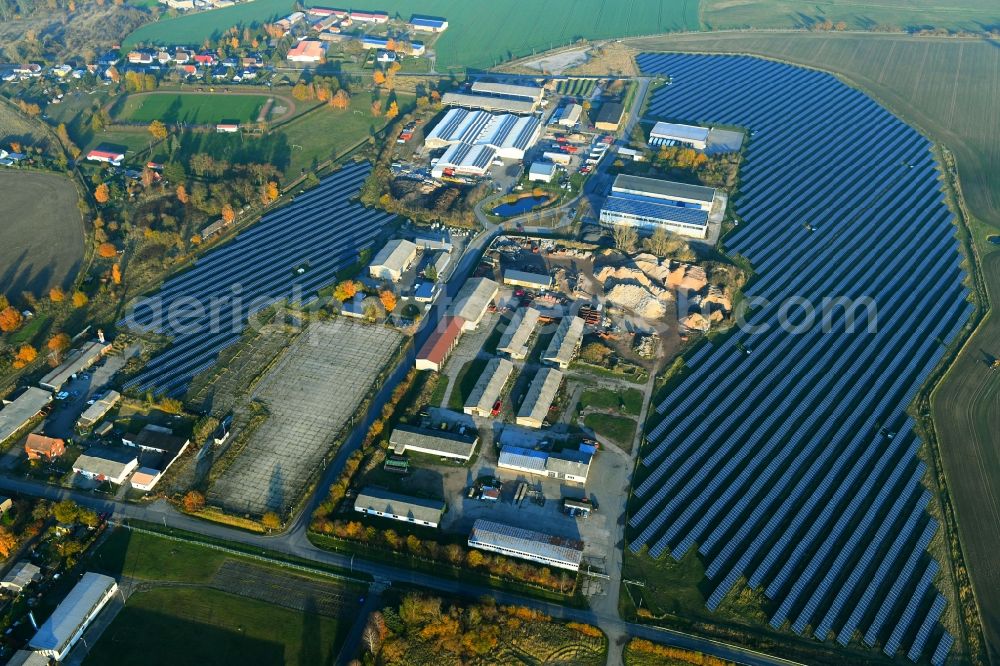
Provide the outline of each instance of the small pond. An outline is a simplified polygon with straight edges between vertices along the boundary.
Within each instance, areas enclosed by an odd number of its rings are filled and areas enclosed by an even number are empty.
[[[988,236],[987,240],[991,243],[996,245],[1000,245],[1000,235],[990,235],[992,236]]]
[[[513,216],[527,212],[549,201],[547,197],[532,197],[523,197],[512,203],[501,204],[492,210],[493,214],[498,216],[505,217]]]

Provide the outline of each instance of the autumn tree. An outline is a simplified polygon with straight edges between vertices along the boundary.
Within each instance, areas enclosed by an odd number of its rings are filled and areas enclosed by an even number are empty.
[[[166,125],[161,120],[154,120],[149,125],[148,129],[154,140],[161,141],[167,137],[168,133]]]
[[[58,303],[63,301],[65,297],[65,293],[60,287],[54,287],[50,289],[49,295],[51,302]]]
[[[103,183],[96,187],[94,193],[94,197],[97,202],[101,204],[104,204],[108,202],[110,198],[110,194],[109,189],[107,184]]]
[[[37,350],[29,344],[25,344],[20,347],[14,357],[13,366],[16,370],[25,367],[36,359],[38,354]]]
[[[261,192],[260,197],[263,204],[268,205],[277,199],[279,194],[278,186],[276,182],[271,181],[261,187]]]
[[[350,103],[350,95],[344,90],[340,88],[333,96],[328,103],[332,108],[339,109],[347,109]]]
[[[281,528],[281,518],[274,512],[266,512],[262,517],[261,522],[264,527],[270,530]]]
[[[685,247],[686,243],[675,234],[671,233],[662,227],[657,227],[653,234],[648,238],[644,240],[643,244],[647,250],[658,257],[662,258],[671,255]]]
[[[65,333],[57,333],[50,338],[47,344],[49,350],[58,354],[59,354],[70,348],[71,342],[70,337]]]
[[[389,290],[384,290],[379,293],[379,298],[386,312],[390,313],[395,309],[397,302],[395,294]]]
[[[17,539],[11,531],[5,527],[0,527],[0,556],[7,557],[13,552],[17,545]]]
[[[98,255],[103,258],[110,258],[115,257],[117,253],[117,249],[115,245],[109,242],[104,242],[99,245],[97,249]]]
[[[399,113],[398,103],[394,100],[390,104],[386,112],[386,118],[391,119],[389,120],[396,118]]]
[[[112,276],[112,280],[115,285],[120,285],[122,281],[122,275],[121,271],[120,264],[117,263],[112,266],[112,270],[111,274]]]
[[[21,313],[12,306],[9,305],[0,312],[0,331],[6,333],[11,332],[20,327],[23,321]]]
[[[65,524],[70,524],[75,523],[80,513],[80,507],[73,501],[69,499],[65,499],[55,504],[53,510],[53,514],[58,522]]]
[[[203,494],[194,490],[192,490],[184,495],[182,502],[183,509],[190,513],[196,513],[205,507],[205,498]]]
[[[357,294],[358,288],[357,283],[352,280],[346,280],[337,284],[334,291],[334,298],[341,302],[346,302],[352,299]]]
[[[232,206],[228,203],[223,205],[221,212],[221,216],[223,221],[227,224],[231,224],[235,219],[235,212]]]
[[[373,117],[377,117],[381,115],[381,100],[374,100],[371,106],[371,112]]]
[[[81,291],[75,291],[72,298],[72,303],[75,308],[81,308],[87,305],[89,299],[86,294]]]
[[[176,194],[178,201],[182,204],[187,204],[190,199],[189,195],[184,184],[179,184],[176,189]]]
[[[626,224],[615,224],[612,229],[612,236],[616,247],[623,252],[629,253],[634,250],[637,240],[637,233],[634,226]]]
[[[373,74],[373,80],[376,86],[380,86],[384,84],[386,80],[385,74],[380,70],[376,69]]]

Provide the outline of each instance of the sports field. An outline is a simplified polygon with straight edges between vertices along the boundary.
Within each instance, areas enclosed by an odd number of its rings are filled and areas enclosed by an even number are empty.
[[[226,120],[245,122],[256,121],[258,114],[268,97],[263,95],[177,93],[164,93],[154,92],[127,96],[114,116],[120,121],[147,123],[158,120],[168,123],[201,124],[213,124]]]
[[[230,7],[193,13],[173,18],[168,18],[142,26],[127,36],[121,47],[127,49],[139,44],[201,45],[205,39],[236,25],[250,25],[254,23],[266,23],[279,16],[286,15],[292,11],[294,3],[292,0],[255,0]]]
[[[979,31],[1000,24],[1000,6],[993,0],[959,0],[955,2],[928,2],[924,0],[881,0],[872,4],[856,0],[701,0],[702,28],[708,30],[737,29],[746,27],[761,28],[806,28],[816,22],[828,20],[834,23],[844,21],[849,29],[868,29],[878,26],[889,26],[902,29],[933,27]]]

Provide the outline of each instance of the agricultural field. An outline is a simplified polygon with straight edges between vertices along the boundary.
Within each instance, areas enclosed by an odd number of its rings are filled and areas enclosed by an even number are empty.
[[[171,124],[179,123],[188,124],[214,124],[226,120],[245,122],[256,122],[260,111],[268,99],[268,95],[244,94],[213,94],[155,92],[129,95],[115,107],[114,118],[120,122],[141,123],[147,124],[155,120]]]
[[[77,204],[78,194],[75,185],[63,175],[0,168],[0,197],[5,209],[17,213],[4,215],[5,220],[0,229],[0,282],[4,294],[17,295],[27,291],[39,296],[45,294],[52,286],[70,287],[78,272],[84,255],[84,235],[83,224]]]
[[[875,3],[864,3],[853,0],[701,0],[700,12],[703,30],[721,30],[751,28],[775,29],[786,28],[807,28],[826,19],[834,23],[843,21],[848,29],[870,29],[878,27],[890,27],[898,29],[917,29],[937,27],[960,30],[980,31],[1000,26],[1000,9],[994,0],[961,0],[949,3],[932,3],[919,0],[885,0]]]
[[[30,121],[5,102],[0,101],[0,148],[9,149],[12,142],[21,143],[22,149],[34,146],[45,146],[48,142],[48,138],[43,128],[38,126],[36,121]]]
[[[671,84],[656,90],[647,114],[654,117],[754,128],[735,208],[743,223],[725,240],[726,251],[747,257],[759,277],[746,293],[767,302],[741,331],[700,349],[686,362],[691,370],[656,408],[664,418],[647,435],[649,446],[636,473],[629,537],[631,551],[679,560],[694,549],[705,559],[709,610],[717,610],[731,590],[764,592],[768,627],[844,646],[866,646],[890,655],[946,656],[958,632],[956,589],[940,545],[927,553],[939,525],[929,514],[930,492],[921,485],[925,470],[907,409],[917,388],[940,361],[971,313],[951,212],[944,203],[938,166],[928,141],[865,95],[823,72],[741,56],[645,54],[638,58],[642,70],[671,76]],[[843,293],[870,301],[878,311],[874,325],[852,325],[842,308],[825,325],[795,317],[795,327],[782,320],[781,304],[793,297],[815,302]],[[821,114],[826,141],[816,151],[802,151],[798,142],[814,125]],[[818,174],[850,174],[832,182]],[[868,242],[831,242],[834,237]]]
[[[567,95],[581,97],[585,99],[590,97],[597,83],[596,79],[589,79],[572,78],[560,81],[557,85],[556,92],[561,95]]]
[[[127,49],[139,44],[156,44],[200,46],[204,40],[237,25],[263,24],[281,16],[288,15],[293,9],[295,3],[291,0],[255,0],[251,2],[241,3],[231,7],[198,12],[171,18],[166,18],[142,26],[129,34],[122,43],[122,48]]]

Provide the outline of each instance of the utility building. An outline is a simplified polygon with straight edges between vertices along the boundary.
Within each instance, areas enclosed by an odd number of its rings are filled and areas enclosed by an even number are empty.
[[[493,358],[488,363],[469,396],[464,406],[464,413],[486,417],[491,416],[495,405],[500,399],[504,388],[514,369],[514,365],[509,359]]]
[[[29,647],[42,655],[63,661],[89,625],[119,589],[114,578],[91,572],[87,572],[54,611],[29,642]]]
[[[592,453],[579,450],[564,450],[557,452],[547,452],[513,446],[503,446],[498,459],[498,468],[583,484],[587,479],[592,458]]]
[[[398,282],[403,274],[416,258],[417,250],[417,245],[410,241],[402,239],[395,239],[389,241],[378,253],[368,267],[370,276],[376,279]]]
[[[651,131],[648,142],[649,146],[663,146],[686,145],[702,151],[707,147],[710,129],[691,125],[657,122]]]
[[[411,426],[400,425],[393,430],[389,439],[390,446],[397,455],[401,455],[407,451],[411,451],[468,462],[474,453],[479,437],[469,437],[446,431],[425,429]]]
[[[512,317],[498,343],[497,351],[506,354],[511,358],[517,360],[522,360],[526,358],[529,350],[528,343],[540,318],[540,313],[536,308],[527,307],[518,309]]]
[[[562,320],[542,357],[543,361],[556,366],[564,370],[567,369],[579,350],[582,340],[585,320],[572,315],[566,315]]]
[[[78,419],[76,424],[77,428],[82,430],[90,428],[97,424],[120,400],[122,395],[117,391],[111,390],[104,396],[101,399],[97,400],[84,411]]]
[[[616,177],[612,190],[600,212],[600,221],[603,226],[627,225],[636,227],[640,233],[651,233],[659,228],[692,238],[706,238],[708,229],[708,219],[717,195],[716,189],[702,186],[621,174]]]
[[[468,540],[468,546],[487,551],[536,562],[572,571],[578,571],[583,557],[584,543],[579,540],[559,537],[483,519],[476,519]]]
[[[516,417],[516,423],[526,427],[541,428],[545,422],[557,394],[563,378],[563,373],[553,368],[541,368],[534,377]]]
[[[474,278],[465,282],[462,287],[456,295],[449,312],[452,316],[459,317],[463,320],[462,326],[464,331],[470,331],[475,329],[481,321],[489,306],[496,297],[499,291],[499,285],[493,280],[486,278]]]
[[[465,321],[461,317],[445,316],[428,338],[416,355],[415,366],[417,370],[425,370],[440,371],[452,351],[457,344],[462,334]]]
[[[417,498],[390,492],[379,488],[365,487],[358,495],[353,506],[357,512],[425,526],[437,527],[440,523],[444,507],[443,501]]]
[[[91,341],[68,354],[66,360],[56,368],[43,377],[39,382],[40,387],[53,391],[59,391],[65,383],[69,381],[73,375],[84,371],[101,359],[104,354],[111,349],[111,345],[100,341]]]
[[[531,289],[542,290],[552,289],[553,281],[551,276],[547,275],[516,270],[509,269],[504,271],[503,277],[503,281],[506,285],[523,287]]]

